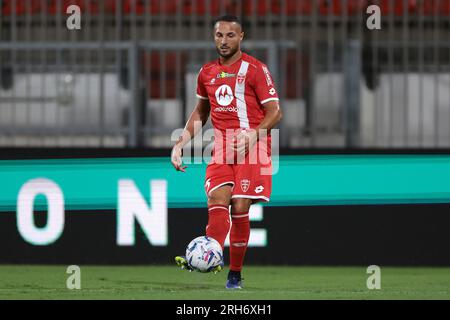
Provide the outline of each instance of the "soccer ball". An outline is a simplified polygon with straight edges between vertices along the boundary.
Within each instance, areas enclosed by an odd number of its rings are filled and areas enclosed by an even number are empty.
[[[219,265],[223,265],[223,254],[222,249],[219,243],[214,239],[210,237],[206,236],[201,236],[192,240],[188,245],[186,251],[186,258],[189,264],[194,270],[205,273],[210,271]]]

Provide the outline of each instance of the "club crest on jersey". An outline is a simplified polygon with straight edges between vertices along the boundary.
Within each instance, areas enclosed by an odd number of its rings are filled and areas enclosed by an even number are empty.
[[[241,188],[243,192],[247,192],[249,188],[250,184],[250,180],[246,179],[242,179],[244,180],[241,180]]]
[[[246,78],[245,74],[238,74],[237,79],[238,84],[242,85],[245,81],[245,76]]]
[[[226,72],[223,71],[217,75],[218,80],[220,78],[224,79],[222,78],[229,78],[234,77],[237,75],[235,74],[230,74]]]

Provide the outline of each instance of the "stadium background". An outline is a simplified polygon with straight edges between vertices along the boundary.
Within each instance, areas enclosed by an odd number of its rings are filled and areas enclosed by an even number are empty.
[[[227,0],[2,0],[0,14],[0,169],[2,196],[0,200],[0,263],[9,265],[48,264],[152,265],[169,264],[191,238],[202,233],[207,218],[202,202],[203,165],[191,164],[184,178],[170,169],[169,155],[175,129],[182,128],[195,104],[195,79],[202,64],[216,58],[211,31],[213,19],[223,14],[235,14],[242,20],[245,33],[244,50],[266,62],[276,82],[284,115],[279,127],[280,175],[275,177],[273,205],[255,208],[252,214],[254,232],[247,258],[248,265],[413,266],[450,266],[449,244],[450,161],[450,0],[251,0],[247,1]],[[142,221],[135,222],[124,244],[119,241],[119,179],[131,180],[150,209],[156,207],[151,194],[151,181],[164,180],[167,184],[167,206],[160,218],[153,218],[146,231]],[[18,219],[19,193],[26,184],[35,178],[43,178],[60,186],[65,200],[64,219],[48,213],[51,194],[32,197],[36,214]],[[66,9],[71,3],[81,7],[81,30],[68,30]],[[381,30],[369,30],[365,24],[370,15],[365,11],[373,3],[381,8]],[[41,245],[34,240],[33,231],[51,234]],[[194,203],[180,201],[183,184]],[[47,228],[51,219],[59,231]]]

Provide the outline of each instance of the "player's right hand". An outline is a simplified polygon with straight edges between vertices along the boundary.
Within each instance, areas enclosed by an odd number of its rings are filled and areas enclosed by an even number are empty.
[[[182,165],[182,148],[181,148],[177,145],[175,145],[172,150],[171,155],[171,162],[174,167],[177,171],[180,171],[185,172],[185,169],[188,167]]]

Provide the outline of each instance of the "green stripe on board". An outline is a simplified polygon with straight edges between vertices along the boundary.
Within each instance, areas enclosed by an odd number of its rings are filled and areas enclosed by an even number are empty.
[[[307,155],[305,156],[281,156],[279,162],[279,171],[273,178],[272,195],[270,205],[279,206],[310,205],[363,204],[450,203],[450,155]],[[167,180],[168,206],[173,208],[194,207],[204,207],[206,199],[204,189],[204,180],[206,164],[189,164],[186,173],[177,172],[172,168],[169,158],[163,157],[148,158],[53,159],[49,160],[10,160],[0,161],[0,211],[15,211],[19,192],[23,185],[31,179],[42,178],[48,179],[56,183],[63,192],[66,210],[82,210],[117,209],[118,181],[122,179],[132,179],[143,196],[150,201],[150,180]],[[47,207],[45,198],[40,196],[35,198],[35,210],[41,210]]]

